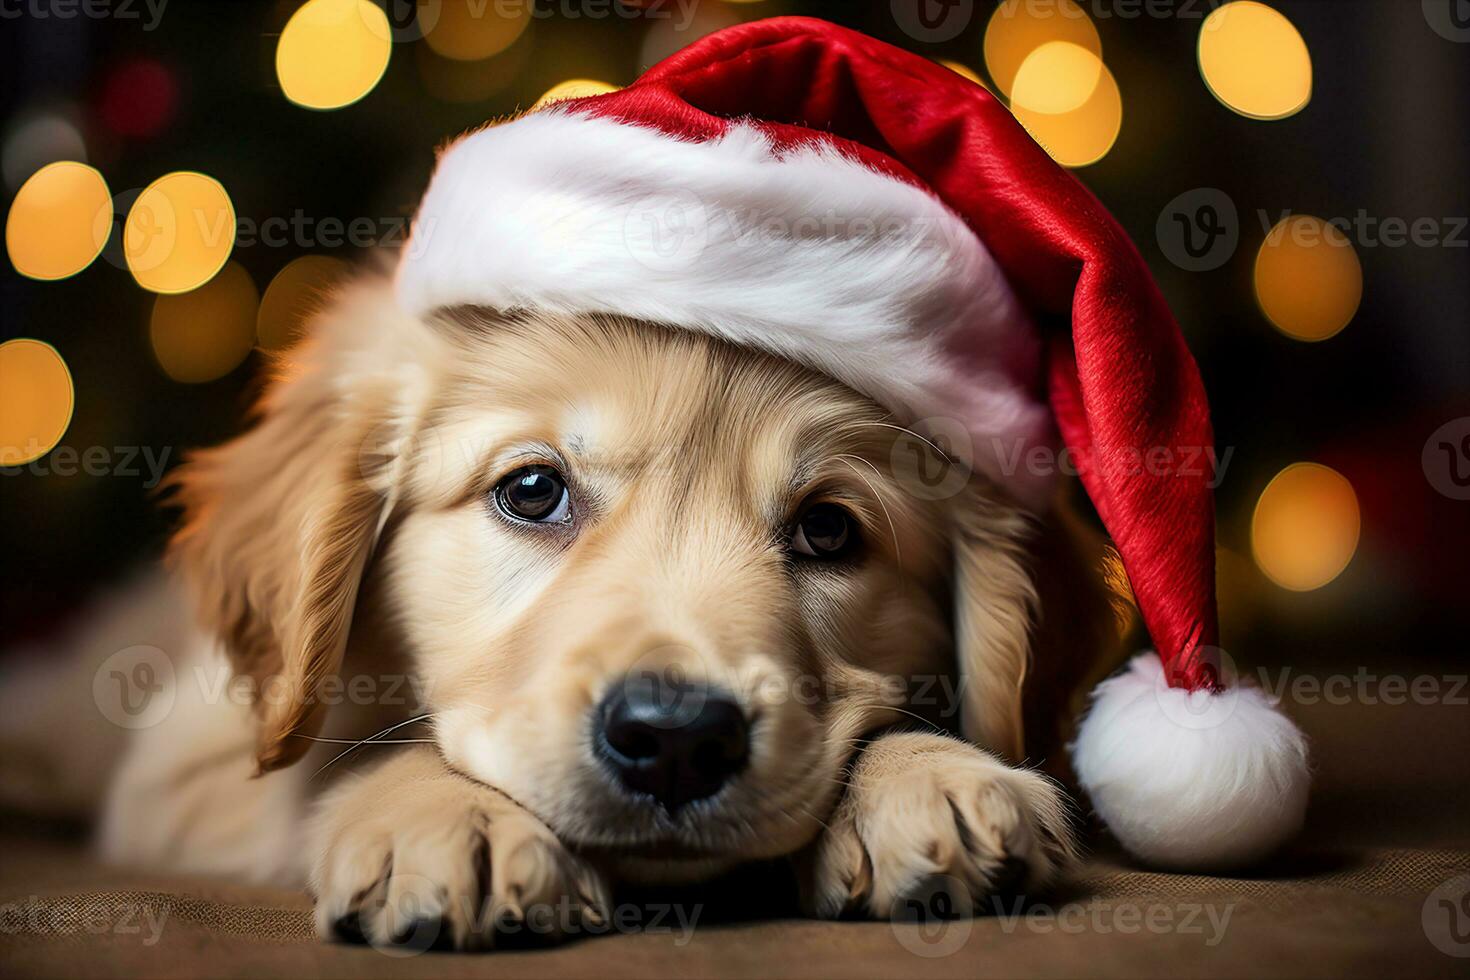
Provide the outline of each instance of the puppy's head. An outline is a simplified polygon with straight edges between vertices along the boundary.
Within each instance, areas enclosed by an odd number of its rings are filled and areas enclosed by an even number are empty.
[[[278,680],[277,696],[261,702],[260,756],[265,769],[294,762],[321,719],[320,685],[353,667],[355,603],[364,578],[408,649],[440,751],[452,767],[502,790],[543,818],[567,843],[604,852],[630,875],[670,879],[708,874],[743,860],[791,853],[815,835],[843,784],[843,767],[865,736],[896,721],[956,727],[1005,756],[1022,753],[1022,692],[1038,590],[1026,557],[1033,523],[973,477],[943,495],[914,486],[908,461],[932,451],[875,405],[835,381],[791,363],[694,334],[616,318],[450,311],[428,324],[395,316],[385,290],[367,286],[346,295],[268,393],[256,429],[190,463],[178,481],[188,519],[174,546],[205,613],[243,670]]]

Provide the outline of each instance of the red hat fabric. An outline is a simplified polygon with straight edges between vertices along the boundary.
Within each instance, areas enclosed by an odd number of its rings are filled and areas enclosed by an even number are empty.
[[[1157,651],[1100,687],[1073,751],[1079,776],[1104,820],[1132,851],[1159,863],[1196,866],[1251,861],[1298,826],[1306,799],[1306,750],[1301,734],[1257,691],[1229,687],[1218,673],[1212,492],[1201,459],[1214,445],[1207,403],[1197,366],[1135,246],[1095,197],[1045,153],[992,94],[936,63],[827,22],[779,17],[720,31],[680,51],[619,92],[562,104],[470,135],[444,152],[398,272],[399,301],[416,313],[455,302],[627,312],[757,345],[827,371],[914,422],[934,415],[958,419],[971,438],[967,459],[1036,510],[1045,506],[1052,474],[1028,471],[1028,450],[1054,447],[1058,432],[1122,559]],[[657,238],[672,206],[700,244],[692,261],[661,262]],[[771,214],[783,222],[771,239],[741,246],[741,233]],[[893,220],[896,234],[858,225]],[[796,219],[823,219],[802,230]]]

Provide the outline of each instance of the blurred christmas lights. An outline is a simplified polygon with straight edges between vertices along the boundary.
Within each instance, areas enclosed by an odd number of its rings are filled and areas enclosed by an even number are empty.
[[[383,10],[369,0],[309,0],[294,13],[280,35],[275,60],[277,76],[285,96],[296,105],[319,110],[337,109],[358,102],[373,89],[385,73],[391,55],[392,41],[390,26]]]
[[[217,180],[199,173],[181,171],[167,174],[150,184],[136,199],[126,218],[123,234],[123,251],[126,264],[139,286],[157,293],[173,294],[194,290],[212,278],[228,260],[236,238],[236,214],[228,194]]]
[[[125,63],[111,72],[104,83],[99,111],[101,122],[113,133],[120,136],[143,139],[155,136],[172,121],[177,107],[178,89],[172,73],[162,64],[154,60],[139,58]]]
[[[976,71],[961,62],[949,59],[938,59],[938,63],[971,81],[983,87],[989,88]]]
[[[191,292],[175,295],[160,295],[155,299],[150,319],[150,337],[155,357],[163,370],[173,380],[186,383],[201,383],[214,380],[227,374],[243,361],[255,344],[258,293],[249,275],[238,263],[230,262],[207,284]]]
[[[1257,565],[1272,582],[1291,591],[1311,591],[1329,584],[1346,568],[1356,551],[1360,532],[1360,514],[1356,496],[1350,483],[1334,469],[1315,463],[1296,463],[1279,472],[1262,492],[1253,515],[1251,527],[1252,549]]]
[[[1049,41],[1029,53],[1014,76],[1011,93],[1012,104],[1036,113],[1053,114],[1069,113],[1085,105],[1096,91],[1105,70],[1102,61],[1094,52],[1073,43],[1064,41]]]
[[[67,431],[72,417],[75,397],[72,377],[60,353],[48,344],[34,339],[20,338],[0,343],[0,466],[19,466],[33,461],[51,450]]]
[[[1098,60],[1098,81],[1089,98],[1074,110],[1061,113],[1038,112],[1018,103],[1012,103],[1012,112],[1037,142],[1060,164],[1074,168],[1087,166],[1101,160],[1113,146],[1121,130],[1123,112],[1121,94],[1112,73]]]
[[[564,81],[554,86],[537,99],[529,111],[534,111],[554,102],[587,97],[617,91],[619,87],[603,81],[577,78]]]
[[[1035,50],[1048,42],[1061,41],[1080,46],[1101,61],[1102,45],[1097,30],[1084,10],[1071,0],[1037,3],[1033,0],[1004,0],[995,10],[987,25],[984,37],[984,57],[987,69],[997,89],[1008,97],[1012,96],[1013,84],[1022,65]]]
[[[11,204],[6,223],[6,249],[11,264],[21,275],[40,280],[57,280],[73,276],[88,267],[101,252],[112,226],[113,214],[110,192],[102,175],[93,168],[77,161],[60,161],[41,168],[25,181]]]
[[[22,115],[8,128],[0,154],[0,168],[9,187],[18,190],[30,176],[47,164],[65,160],[84,163],[88,160],[85,143],[81,133],[71,120],[60,114],[49,112],[41,114]]]
[[[489,58],[505,50],[518,39],[531,21],[532,2],[495,3],[484,0],[440,0],[436,5],[436,15],[431,23],[421,21],[426,45],[441,57],[457,61],[478,61]]]
[[[1122,98],[1115,79],[1104,63],[1100,38],[1088,15],[1072,0],[1057,0],[1043,4],[1022,0],[1007,0],[998,6],[988,23],[984,40],[984,58],[997,89],[1009,98],[1012,113],[1057,162],[1073,168],[1091,165],[1104,157],[1116,141],[1122,126]]]
[[[1337,227],[1311,215],[1293,215],[1278,223],[1266,236],[1257,254],[1254,270],[1254,291],[1261,310],[1275,327],[1288,336],[1305,341],[1321,341],[1338,334],[1351,320],[1359,307],[1363,288],[1361,263],[1350,241]]]
[[[324,296],[348,271],[348,263],[327,256],[309,255],[295,259],[278,272],[267,287],[259,305],[256,327],[256,343],[262,348],[274,351],[286,348],[301,337],[306,319],[324,304]]]
[[[1277,120],[1293,115],[1305,107],[1311,97],[1313,69],[1307,45],[1291,22],[1276,10],[1254,0],[1236,0],[1213,11],[1202,24],[1198,45],[1199,69],[1208,88],[1219,101],[1238,114],[1258,120]]]

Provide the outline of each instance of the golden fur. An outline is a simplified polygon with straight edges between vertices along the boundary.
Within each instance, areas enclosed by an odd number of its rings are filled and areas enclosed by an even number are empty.
[[[200,613],[205,648],[218,643],[256,697],[253,723],[237,712],[178,711],[131,753],[106,823],[109,854],[184,867],[231,865],[216,836],[181,829],[182,846],[141,844],[150,809],[176,807],[192,781],[209,784],[212,803],[195,801],[191,820],[208,820],[207,808],[270,812],[268,840],[236,842],[234,863],[258,876],[309,872],[324,934],[344,915],[358,915],[368,939],[392,938],[382,898],[425,881],[460,947],[494,939],[474,911],[493,898],[521,904],[567,894],[595,917],[617,882],[699,880],[754,858],[796,856],[807,907],[817,914],[891,914],[897,901],[935,874],[949,875],[979,900],[1019,863],[1033,888],[1063,869],[1074,846],[1059,785],[1019,764],[1058,762],[1065,698],[1118,637],[1096,573],[1101,546],[1058,518],[1039,524],[974,475],[944,495],[914,491],[897,463],[917,442],[871,401],[806,368],[719,341],[625,319],[451,309],[429,323],[395,314],[384,282],[350,287],[316,323],[311,339],[281,362],[248,433],[192,458],[174,479],[185,520],[170,554]],[[719,794],[670,817],[619,791],[590,756],[587,716],[604,692],[632,671],[651,667],[717,683],[737,694],[754,723],[749,767]],[[554,463],[569,476],[578,509],[568,527],[515,527],[486,502],[500,476],[530,462]],[[311,773],[342,749],[313,737],[363,738],[412,716],[412,708],[365,702],[330,708],[329,683],[398,672],[412,678],[429,726],[402,728],[424,744],[362,747],[314,781]],[[798,508],[817,499],[842,503],[861,525],[859,557],[833,566],[792,561],[785,544]],[[184,724],[228,727],[228,761],[201,759]],[[281,835],[305,841],[306,869],[281,857]],[[493,856],[490,881],[469,870]]]

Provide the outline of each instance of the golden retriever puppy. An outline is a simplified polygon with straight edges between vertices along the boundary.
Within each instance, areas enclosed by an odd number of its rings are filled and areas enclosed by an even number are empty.
[[[396,313],[387,282],[371,279],[345,290],[272,379],[248,433],[191,459],[174,477],[185,520],[171,551],[203,626],[179,641],[173,711],[135,738],[110,795],[102,839],[114,860],[311,884],[321,933],[391,943],[432,918],[456,948],[489,945],[504,926],[552,905],[574,910],[550,934],[603,920],[619,883],[698,882],[754,859],[792,857],[812,914],[886,917],[938,878],[975,903],[1001,888],[1041,888],[1066,866],[1075,846],[1060,785],[1021,761],[1055,761],[1070,692],[1117,635],[1092,569],[1102,553],[1056,519],[1042,525],[840,382],[760,352],[630,319],[454,309],[427,321]],[[224,697],[206,680],[224,661],[247,697]],[[1037,646],[1068,645],[1028,675]]]

